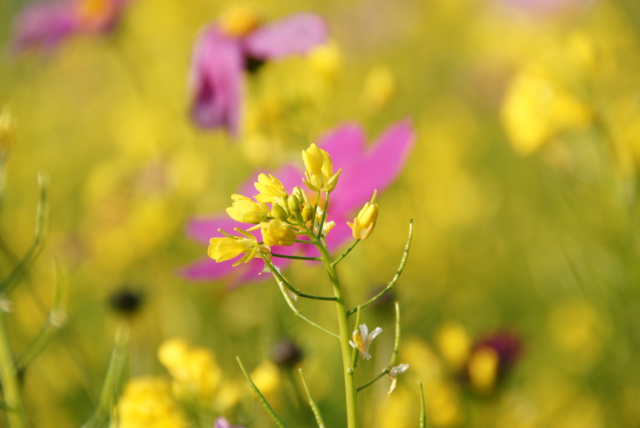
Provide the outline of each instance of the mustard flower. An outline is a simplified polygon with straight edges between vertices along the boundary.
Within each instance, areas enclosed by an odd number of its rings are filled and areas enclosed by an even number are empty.
[[[409,364],[401,364],[398,366],[392,367],[389,372],[388,374],[392,379],[392,380],[389,391],[388,390],[388,395],[390,395],[396,387],[397,381],[397,376],[405,373],[408,369],[409,368]]]
[[[352,336],[353,340],[348,343],[353,347],[358,350],[364,359],[370,359],[369,349],[372,342],[383,330],[379,327],[377,327],[370,333],[368,332],[368,328],[365,324],[361,324],[358,329],[353,332]]]
[[[241,254],[245,255],[232,265],[234,266],[248,262],[260,254],[259,252],[263,253],[269,250],[261,246],[253,235],[246,233],[244,237],[229,237],[211,238],[208,250],[209,257],[219,263],[236,258]]]
[[[249,69],[253,64],[297,54],[304,54],[312,48],[325,42],[327,35],[325,24],[321,18],[311,13],[302,13],[293,15],[268,25],[261,25],[244,9],[241,11],[231,12],[203,30],[199,36],[193,51],[189,80],[189,90],[192,101],[191,116],[196,125],[203,129],[212,129],[223,128],[234,136],[238,136],[241,119],[241,109],[243,90],[243,71]]]
[[[235,194],[231,196],[233,202],[232,206],[226,209],[227,212],[231,218],[239,222],[245,223],[258,224],[267,221],[268,215],[270,211],[269,207],[262,203],[257,203],[242,195]]]
[[[288,196],[288,194],[281,181],[272,175],[270,173],[269,175],[261,173],[258,177],[258,181],[253,185],[260,193],[254,197],[258,201],[264,203],[274,203]]]
[[[261,224],[261,231],[264,244],[270,247],[273,246],[290,246],[294,245],[297,238],[297,236],[293,229],[277,218]]]
[[[333,191],[336,186],[338,178],[341,172],[333,173],[333,167],[331,158],[327,152],[318,148],[313,142],[308,149],[302,151],[302,157],[306,169],[304,182],[312,191]]]
[[[363,130],[355,124],[345,124],[330,132],[317,142],[317,146],[329,154],[334,168],[341,168],[340,183],[333,191],[326,218],[335,222],[335,226],[326,239],[329,249],[335,252],[352,237],[352,231],[347,224],[369,199],[376,188],[381,194],[398,176],[407,160],[414,141],[414,132],[408,121],[402,121],[392,126],[378,138],[377,142],[368,148]],[[259,260],[253,260],[236,268],[231,277],[232,267],[230,263],[216,263],[212,260],[206,259],[186,268],[182,273],[190,280],[215,280],[229,276],[234,279],[229,285],[238,285],[250,280],[267,279],[259,275],[264,270],[264,263]],[[188,235],[205,245],[219,229],[229,230],[240,225],[225,214],[208,219],[194,220],[189,224]],[[284,188],[291,189],[299,184],[304,171],[299,164],[287,164],[275,173]],[[278,252],[284,254],[304,254],[310,256],[317,256],[313,249],[303,244],[296,244],[288,247],[282,247]],[[253,191],[255,181],[259,179],[256,174],[248,180],[238,193],[246,195]],[[274,259],[275,265],[282,269],[290,262],[285,259]],[[252,233],[258,238],[257,231]],[[294,209],[296,204],[292,203]]]
[[[360,240],[364,240],[370,235],[374,228],[378,217],[378,205],[375,201],[376,195],[376,191],[374,191],[371,201],[365,203],[365,204],[352,223],[347,223],[352,230],[352,235],[354,239]]]
[[[78,35],[91,35],[108,33],[115,27],[121,16],[123,11],[129,0],[67,0],[56,3],[46,3],[34,4],[27,7],[18,15],[14,23],[14,33],[11,43],[12,50],[19,53],[34,48],[46,51],[51,51],[68,38]]]

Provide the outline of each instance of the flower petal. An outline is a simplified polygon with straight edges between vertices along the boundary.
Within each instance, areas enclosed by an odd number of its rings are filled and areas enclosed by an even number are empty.
[[[290,55],[305,53],[315,46],[322,44],[327,41],[327,30],[324,21],[317,15],[310,13],[300,13],[261,27],[248,35],[244,40],[244,47],[248,56],[262,60],[279,58]]]
[[[342,190],[333,197],[332,203],[334,212],[346,213],[354,211],[359,208],[370,199],[373,191],[377,189],[379,193],[384,191],[398,175],[404,166],[414,142],[415,135],[409,121],[402,121],[389,128],[379,139],[365,159],[352,166],[350,172],[344,171],[338,186]]]
[[[32,48],[38,48],[48,51],[53,49],[67,38],[79,31],[80,23],[77,15],[74,9],[74,4],[70,2],[58,4],[35,4],[23,10],[16,19],[14,34],[11,44],[12,50],[19,53]]]
[[[204,129],[212,129],[223,127],[234,136],[238,134],[241,112],[242,84],[244,60],[238,40],[222,34],[216,26],[209,26],[200,35],[193,52],[189,81],[189,89],[192,100],[191,116],[196,125]]]

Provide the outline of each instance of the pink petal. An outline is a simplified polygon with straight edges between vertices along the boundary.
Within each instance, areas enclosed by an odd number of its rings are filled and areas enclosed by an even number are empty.
[[[21,52],[33,48],[38,48],[48,51],[53,49],[66,39],[79,31],[80,25],[75,9],[75,4],[70,2],[56,4],[35,4],[24,9],[17,17],[14,24],[15,29],[11,44],[12,51]]]
[[[192,98],[191,116],[196,125],[204,129],[224,128],[234,136],[238,134],[241,113],[242,83],[244,61],[238,40],[225,36],[214,26],[209,26],[200,35],[193,52],[189,81],[189,91]]]
[[[244,38],[244,47],[247,55],[259,59],[274,59],[296,54],[304,54],[314,47],[327,41],[327,30],[324,21],[317,15],[310,13],[300,13],[280,20],[268,25],[262,26]]]
[[[220,215],[213,218],[205,219],[196,219],[191,221],[187,226],[187,235],[194,240],[202,244],[209,245],[210,238],[223,236],[217,229],[222,229],[228,233],[234,234],[234,227],[244,227],[244,224],[237,222],[232,219],[225,213],[224,215]]]
[[[394,125],[385,132],[379,139],[364,161],[357,164],[351,173],[341,176],[338,186],[342,191],[334,196],[333,203],[333,212],[345,215],[360,208],[366,201],[370,200],[374,190],[377,188],[379,195],[391,184],[401,171],[405,164],[415,140],[415,134],[409,122],[405,120]]]
[[[319,146],[330,154],[335,172],[342,168],[344,173],[349,174],[351,167],[364,159],[365,155],[365,136],[361,127],[357,124],[350,123],[341,126],[322,137],[318,143]]]
[[[213,259],[207,258],[196,262],[182,269],[180,273],[184,277],[190,280],[198,281],[207,280],[217,280],[228,277],[236,270],[232,267],[233,262],[229,261],[230,262],[216,263]]]

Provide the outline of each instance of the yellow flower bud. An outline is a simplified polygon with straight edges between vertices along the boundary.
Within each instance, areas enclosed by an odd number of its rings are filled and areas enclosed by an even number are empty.
[[[229,216],[234,220],[245,223],[258,224],[268,220],[269,208],[263,203],[257,203],[246,197],[238,194],[233,194],[231,197],[233,201],[232,206],[226,209]]]
[[[287,220],[288,216],[288,213],[280,205],[274,204],[271,211],[273,217],[279,220],[283,221]]]
[[[338,177],[341,172],[341,170],[334,174],[331,159],[328,153],[312,143],[308,149],[302,151],[303,161],[306,169],[305,174],[306,179],[302,180],[312,191],[332,191],[336,186]]]
[[[302,217],[305,223],[306,222],[311,221],[313,218],[313,211],[311,207],[307,205],[305,205],[301,212]]]
[[[287,200],[287,204],[289,211],[293,213],[300,212],[301,202],[299,198],[295,195],[290,195]]]
[[[288,194],[281,182],[277,178],[272,175],[268,175],[261,173],[258,177],[258,182],[253,184],[260,193],[254,197],[258,202],[269,203],[277,202],[280,198],[285,198]]]
[[[290,246],[294,244],[297,237],[293,229],[286,225],[280,219],[274,219],[267,223],[262,223],[261,231],[264,243],[268,246]]]
[[[235,5],[224,12],[219,19],[220,27],[223,32],[228,35],[241,37],[248,34],[258,27],[260,22],[256,11],[251,7],[244,5]]]
[[[353,234],[352,233],[354,239],[362,240],[366,239],[370,235],[374,228],[378,217],[378,206],[375,200],[377,191],[374,191],[374,194],[370,202],[365,203],[365,204],[358,214],[353,223],[346,223],[351,227]]]
[[[230,260],[244,253],[244,256],[233,265],[235,266],[241,263],[246,262],[256,257],[259,247],[259,245],[256,239],[242,238],[222,237],[220,238],[211,238],[208,250],[208,256],[218,262]]]

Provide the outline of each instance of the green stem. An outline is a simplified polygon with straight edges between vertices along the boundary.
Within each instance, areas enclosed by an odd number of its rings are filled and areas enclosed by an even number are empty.
[[[340,256],[334,261],[333,262],[332,264],[334,267],[348,255],[355,247],[360,241],[361,240],[355,240],[353,244]]]
[[[336,305],[342,356],[346,399],[347,423],[348,428],[358,428],[358,419],[356,401],[357,399],[354,378],[354,371],[351,362],[351,347],[349,343],[351,332],[349,327],[347,311],[340,283],[328,251],[324,245],[317,245],[318,249],[332,284],[334,295],[336,298]],[[311,231],[310,239],[313,236]]]
[[[264,396],[255,384],[246,370],[238,355],[236,359],[245,378],[254,392],[256,396],[265,410],[267,412],[278,428],[286,428],[284,423],[275,412]]]
[[[18,379],[18,374],[11,351],[11,347],[9,341],[6,319],[7,314],[4,310],[0,309],[0,379],[2,383],[2,390],[5,403],[8,408],[7,413],[7,419],[11,428],[27,428],[28,424],[25,410]],[[5,295],[0,298],[6,299]]]
[[[310,405],[316,419],[317,424],[319,428],[326,428],[319,408],[312,396],[311,392],[306,379],[301,368],[299,371],[305,391],[307,395]]]
[[[272,253],[272,256],[275,257],[289,259],[299,260],[316,261],[321,261],[321,258],[315,257],[298,256],[292,255],[286,255],[282,254]]]

